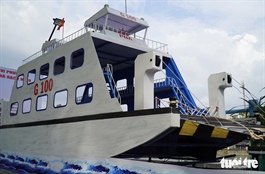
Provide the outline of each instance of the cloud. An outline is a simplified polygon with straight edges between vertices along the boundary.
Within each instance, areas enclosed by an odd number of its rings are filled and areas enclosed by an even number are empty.
[[[225,71],[232,74],[233,78],[240,82],[244,80],[246,85],[252,91],[259,91],[264,85],[264,68],[264,53],[262,48],[263,40],[254,35],[247,32],[232,34],[228,31],[217,28],[212,28],[211,25],[208,25],[195,18],[173,19],[158,18],[155,15],[155,20],[153,17],[147,20],[152,22],[149,24],[156,27],[149,30],[149,36],[153,35],[158,40],[169,44],[169,52],[174,58],[189,88],[202,102],[206,106],[208,106],[208,93],[207,80],[210,74],[218,73]],[[228,89],[226,91],[226,107],[230,108],[243,102],[239,98],[243,96],[235,89],[241,85],[234,82],[235,87]],[[202,107],[200,103],[197,101],[198,105]],[[258,68],[259,73],[256,72]]]
[[[264,2],[259,1],[163,1],[127,1],[128,13],[134,16],[140,17],[144,17],[150,26],[147,37],[151,39],[169,44],[169,52],[174,58],[190,90],[203,102],[205,106],[208,106],[207,78],[211,74],[226,71],[230,73],[239,82],[244,80],[247,88],[254,92],[256,96],[263,95],[257,91],[265,86],[264,43]],[[23,59],[40,50],[42,43],[47,40],[53,27],[52,18],[65,18],[64,37],[83,27],[84,22],[93,14],[102,8],[104,4],[108,4],[113,8],[124,11],[124,1],[108,1],[7,1],[1,2],[1,50],[0,65],[12,68],[17,68],[21,63]],[[235,106],[243,102],[238,98],[242,96],[234,87],[226,90],[226,99],[227,109]],[[61,38],[62,31],[56,31],[53,37]],[[238,83],[234,82],[235,87],[239,87]]]
[[[264,1],[229,1],[221,0],[219,1],[201,1],[175,2],[170,1],[169,3],[174,6],[182,9],[185,11],[193,11],[193,15],[205,22],[210,24],[222,29],[229,29],[231,33],[232,31],[237,32],[241,32],[245,30],[251,30],[256,27],[258,23],[262,24],[262,20],[264,20]]]
[[[1,27],[1,48],[4,53],[1,53],[0,63],[2,66],[6,66],[16,68],[22,64],[22,60],[40,50],[43,43],[48,39],[53,28],[53,18],[65,18],[64,37],[82,28],[85,21],[87,19],[98,10],[102,8],[105,2],[95,3],[87,1],[88,2],[77,3],[74,1],[67,1],[63,2],[59,1],[6,1],[1,3],[1,23],[3,24]],[[62,38],[62,30],[58,31],[56,29],[53,38]],[[19,55],[16,53],[19,52]]]

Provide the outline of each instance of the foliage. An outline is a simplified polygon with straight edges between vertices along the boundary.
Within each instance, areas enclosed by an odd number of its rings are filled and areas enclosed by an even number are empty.
[[[254,96],[249,90],[244,87],[241,87],[250,94],[253,100],[251,101],[247,100],[243,98],[242,99],[247,102],[250,106],[254,107],[259,112],[259,116],[261,124],[265,126],[265,95],[260,97],[259,99],[255,99],[257,98],[255,97]],[[265,87],[261,89],[261,91],[265,89]]]

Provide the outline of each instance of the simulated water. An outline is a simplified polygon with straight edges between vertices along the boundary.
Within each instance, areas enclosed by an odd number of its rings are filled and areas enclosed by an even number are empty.
[[[63,161],[58,160],[50,161],[46,161],[39,159],[35,159],[27,157],[24,157],[13,155],[0,154],[0,169],[4,169],[5,170],[1,170],[1,174],[5,172],[6,173],[15,172],[13,173],[29,174],[33,173],[56,174],[58,173],[63,174],[96,174],[94,173],[103,174],[111,173],[124,174],[139,174],[136,172],[125,169],[122,169],[117,166],[113,166],[109,164],[106,163],[104,167],[102,164],[96,164],[92,165],[86,162],[81,162],[71,163]]]
[[[59,160],[53,157],[45,157],[47,156],[36,157],[6,153],[0,152],[0,174],[11,174],[15,173],[24,174],[177,174],[213,174],[211,173],[220,174],[243,174],[264,174],[264,172],[253,171],[247,170],[230,170],[220,169],[222,170],[214,169],[205,169],[191,168],[182,166],[165,164],[152,163],[136,161],[122,159],[108,158],[89,158],[82,160],[76,160],[72,159],[71,161],[64,159],[63,158]]]

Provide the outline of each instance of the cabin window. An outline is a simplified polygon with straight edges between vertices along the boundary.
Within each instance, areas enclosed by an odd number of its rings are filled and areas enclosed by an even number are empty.
[[[17,88],[21,88],[23,86],[24,80],[24,74],[22,74],[18,76],[17,79],[17,83],[16,84]]]
[[[84,49],[82,48],[78,50],[73,52],[71,56],[71,64],[70,62],[71,69],[73,69],[78,68],[82,66],[84,62]]]
[[[40,80],[45,79],[48,77],[49,73],[49,63],[42,65],[40,69],[40,74],[39,78]]]
[[[81,85],[76,88],[76,104],[80,104],[89,103],[92,101],[93,95],[93,85],[92,83],[88,83],[88,84]]]
[[[61,57],[61,58],[56,59],[54,63],[54,75],[58,75],[63,73],[65,69],[65,57]]]
[[[39,96],[37,97],[36,106],[36,110],[39,111],[45,110],[47,107],[48,96],[46,95],[41,95],[43,96]]]
[[[27,83],[30,84],[34,83],[35,82],[36,74],[36,70],[34,69],[28,72],[28,74]]]
[[[18,106],[19,108],[18,102],[15,102],[11,104],[10,111],[10,116],[16,116],[18,112]]]
[[[31,99],[27,99],[23,101],[22,108],[22,113],[25,114],[30,112],[31,110],[31,104],[32,100]]]
[[[61,90],[63,91],[59,91],[55,93],[54,98],[54,107],[56,108],[63,107],[67,105],[68,91],[66,90]]]

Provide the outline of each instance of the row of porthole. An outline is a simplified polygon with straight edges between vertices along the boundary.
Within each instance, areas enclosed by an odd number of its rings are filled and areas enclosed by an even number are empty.
[[[55,93],[54,98],[54,108],[56,108],[63,107],[67,105],[67,100],[68,92],[67,90],[63,90]],[[46,109],[48,104],[48,96],[46,93],[45,95],[41,95],[37,97],[36,104],[36,111],[42,111]],[[32,104],[32,99],[30,98],[28,99],[23,100],[22,105],[22,112],[23,114],[27,114],[31,112]],[[19,103],[17,102],[15,102],[11,104],[10,111],[10,116],[16,116],[18,113]],[[65,95],[64,101],[59,104],[58,103],[58,97],[56,96],[60,95],[58,96],[63,95],[61,94]]]
[[[91,83],[81,85],[77,86],[76,90],[76,94],[75,101],[77,105],[82,104],[89,103],[92,101],[93,95],[93,84]],[[66,89],[55,92],[54,96],[54,100],[53,104],[54,108],[59,108],[64,107],[67,105],[68,101],[68,91],[69,90]],[[36,111],[43,111],[47,109],[48,103],[48,96],[46,93],[45,95],[41,95],[37,97],[36,102]],[[32,104],[32,100],[33,99],[29,98],[22,101],[22,112],[23,114],[27,114],[31,112]],[[10,116],[15,116],[18,114],[19,104],[18,102],[13,102],[10,106]]]
[[[70,67],[71,69],[75,69],[80,67],[83,65],[84,59],[84,49],[82,48],[75,51],[71,54],[71,60]],[[58,75],[63,73],[65,69],[65,58],[64,56],[55,60],[54,65],[53,73],[54,75]],[[42,80],[47,78],[49,74],[49,63],[43,64],[40,68],[39,80]],[[36,69],[34,69],[28,72],[27,80],[27,84],[29,85],[35,82],[36,74]],[[24,74],[20,74],[17,78],[16,86],[17,88],[21,88],[23,86],[24,82]]]

